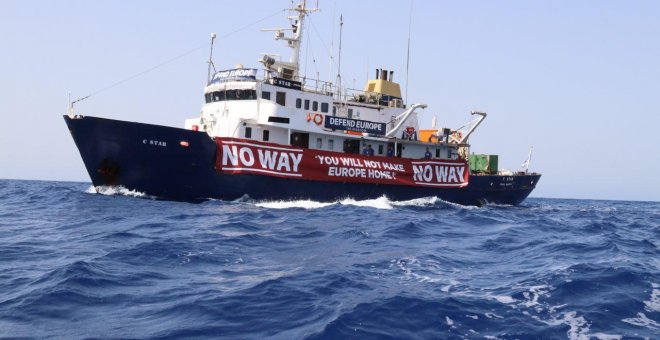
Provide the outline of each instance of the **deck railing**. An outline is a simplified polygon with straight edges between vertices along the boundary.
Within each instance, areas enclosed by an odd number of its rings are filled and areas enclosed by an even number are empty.
[[[257,69],[257,75],[262,75],[262,77],[251,78],[247,76],[243,78],[239,77],[228,80],[234,82],[253,82],[255,81],[264,83],[277,85],[277,81],[291,82],[285,87],[298,88],[304,91],[309,92],[316,93],[333,97],[335,101],[342,102],[353,102],[379,106],[405,108],[401,99],[389,97],[380,93],[364,91],[352,88],[344,88],[337,86],[332,82],[322,80],[308,77],[289,77],[285,78],[274,71],[266,69]]]

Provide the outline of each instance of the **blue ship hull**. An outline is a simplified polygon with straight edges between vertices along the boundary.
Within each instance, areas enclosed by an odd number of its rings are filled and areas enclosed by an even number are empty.
[[[94,186],[121,186],[163,199],[186,201],[200,201],[210,199],[234,200],[246,196],[259,200],[285,200],[308,199],[319,201],[335,201],[342,198],[367,199],[376,198],[384,195],[393,200],[404,200],[435,196],[446,201],[464,205],[480,205],[488,203],[516,205],[522,202],[534,189],[540,178],[540,174],[523,174],[510,176],[492,175],[471,175],[468,186],[463,188],[434,188],[399,185],[382,185],[367,183],[342,183],[284,178],[246,174],[229,174],[216,171],[215,166],[217,148],[215,142],[206,133],[170,127],[92,117],[73,117],[63,116],[78,148]]]

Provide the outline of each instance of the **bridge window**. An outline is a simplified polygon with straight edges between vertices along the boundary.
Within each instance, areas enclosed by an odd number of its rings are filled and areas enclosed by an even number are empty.
[[[239,89],[234,90],[216,91],[206,94],[205,97],[207,103],[212,102],[226,101],[239,100],[256,100],[256,90],[252,90],[246,89],[245,90]]]
[[[296,108],[300,109],[302,106],[302,99],[298,98],[296,100]]]
[[[249,138],[248,139],[252,138],[252,128],[250,127],[245,127],[245,138]]]
[[[328,150],[334,150],[334,141],[333,139],[329,139],[328,142]]]
[[[435,152],[436,156],[434,157],[439,158],[440,158],[440,152],[441,152],[440,148],[436,148]]]
[[[329,113],[329,104],[327,103],[321,103],[321,112],[327,113],[328,111]]]
[[[318,111],[318,103],[317,101],[313,101],[312,111]]]
[[[263,130],[263,141],[269,141],[269,130]]]
[[[382,144],[379,144],[378,147],[378,154],[380,155],[384,154],[383,153],[384,148]]]
[[[322,138],[317,138],[317,149],[322,149]]]
[[[262,98],[266,100],[270,100],[271,98],[271,93],[268,91],[262,91]]]
[[[289,124],[290,120],[289,118],[283,117],[270,116],[269,118],[268,116],[268,122],[274,122],[278,123]]]
[[[304,102],[304,110],[309,110],[310,106],[310,102],[307,98]]]
[[[285,106],[286,102],[286,93],[284,92],[278,92],[280,91],[276,92],[276,103],[280,105]]]

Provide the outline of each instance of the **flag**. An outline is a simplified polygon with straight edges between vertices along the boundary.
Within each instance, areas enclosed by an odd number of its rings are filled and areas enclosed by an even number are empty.
[[[521,167],[526,171],[528,170],[531,159],[533,147],[530,147],[529,153],[527,159],[522,163]]]

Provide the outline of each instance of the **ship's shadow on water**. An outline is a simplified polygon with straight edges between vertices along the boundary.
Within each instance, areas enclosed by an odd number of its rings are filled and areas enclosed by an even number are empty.
[[[402,202],[381,198],[364,201],[347,199],[326,203],[310,201],[265,202],[247,199],[231,202],[211,200],[196,204],[158,200],[118,188],[107,188],[100,194],[81,183],[0,180],[0,338],[311,338],[315,339],[426,338],[525,339],[529,338],[576,339],[656,338],[660,331],[660,277],[658,257],[660,203],[545,199],[531,198],[519,206],[462,207],[431,197]]]

